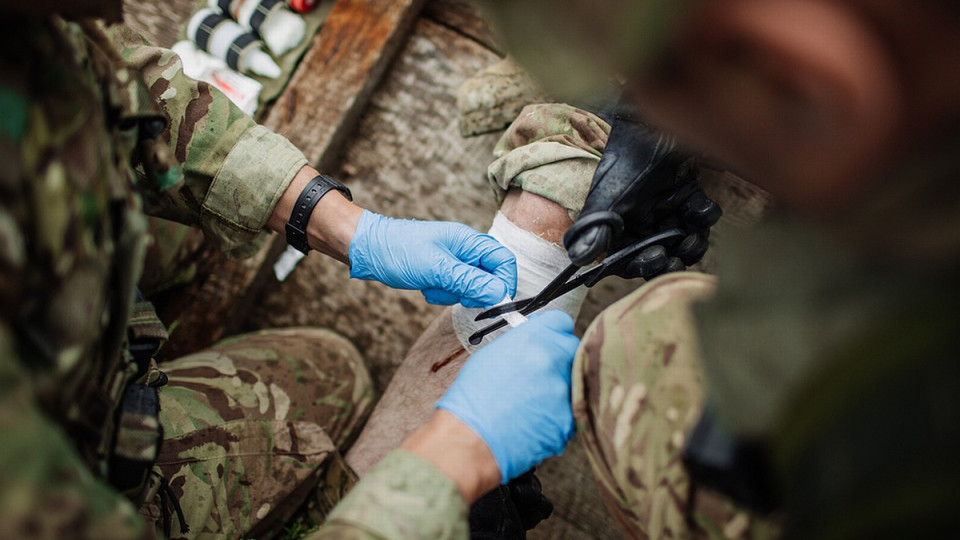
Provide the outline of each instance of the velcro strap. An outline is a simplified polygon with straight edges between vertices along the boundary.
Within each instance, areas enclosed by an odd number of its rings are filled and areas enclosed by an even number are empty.
[[[249,26],[258,32],[264,21],[277,4],[281,2],[281,0],[260,0],[258,5],[251,15],[249,22]]]
[[[125,390],[118,414],[116,435],[111,462],[110,483],[122,491],[126,491],[142,485],[147,473],[157,458],[162,438],[162,428],[158,420],[159,410],[159,401],[157,388],[139,384],[131,384]]]
[[[204,18],[197,29],[194,39],[200,49],[207,51],[209,40],[214,31],[217,26],[225,21],[229,20],[221,15],[213,13]]]
[[[258,41],[254,34],[247,32],[237,37],[230,46],[227,52],[227,56],[226,60],[228,65],[232,68],[239,71],[239,59],[242,52],[252,44]]]

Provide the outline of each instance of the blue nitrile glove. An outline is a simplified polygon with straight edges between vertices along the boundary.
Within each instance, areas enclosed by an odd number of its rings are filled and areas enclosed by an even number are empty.
[[[574,427],[571,405],[571,366],[580,340],[572,334],[574,322],[565,312],[554,310],[531,316],[528,322],[510,330],[472,355],[467,361],[454,382],[436,406],[453,414],[479,435],[489,447],[500,469],[503,484],[527,471],[545,458],[559,454],[573,435]]]
[[[493,238],[459,223],[408,220],[394,219],[364,210],[349,248],[350,276],[354,278],[379,281],[394,288],[420,290],[430,304],[449,305],[459,302],[466,307],[488,307],[496,304],[508,295],[512,297],[516,291],[517,272],[515,255]]]

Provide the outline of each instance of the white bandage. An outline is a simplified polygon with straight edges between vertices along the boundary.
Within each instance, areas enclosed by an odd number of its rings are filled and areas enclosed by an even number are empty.
[[[514,328],[519,326],[528,320],[527,317],[517,311],[510,311],[512,312],[507,312],[501,315],[504,321],[506,321],[509,326]],[[498,307],[509,303],[513,301],[513,299],[505,295],[503,299],[493,307]]]
[[[498,211],[488,233],[513,252],[517,258],[518,280],[516,299],[525,299],[537,294],[564,269],[570,264],[566,251],[561,247],[519,227]],[[470,345],[468,339],[475,331],[497,320],[474,321],[475,316],[483,310],[478,308],[466,308],[457,304],[452,310],[453,327],[460,342],[467,351],[471,352],[494,339],[508,328],[499,330],[485,337],[479,346]],[[540,310],[560,309],[576,319],[587,291],[585,287],[581,286],[554,300]],[[514,320],[504,317],[511,326],[519,325],[526,319],[518,313],[513,313]],[[503,302],[511,301],[508,297]]]

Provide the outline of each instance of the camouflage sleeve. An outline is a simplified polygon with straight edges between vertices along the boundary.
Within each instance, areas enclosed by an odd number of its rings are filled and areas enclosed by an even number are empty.
[[[29,365],[15,358],[10,334],[5,326],[0,325],[0,431],[3,435],[0,439],[0,538],[95,538],[134,539],[151,537],[132,504],[109,486],[93,476],[85,466],[62,430],[38,409],[33,398],[32,385],[22,366]]]
[[[392,452],[368,472],[341,503],[332,511],[323,527],[308,537],[308,540],[342,539],[351,540],[391,540],[428,538],[438,540],[466,539],[468,535],[467,515],[468,507],[453,482],[425,460],[405,450],[400,449]]]
[[[576,220],[582,207],[610,132],[610,125],[590,112],[566,104],[550,103],[526,106],[499,140],[494,150],[495,161],[488,166],[487,177],[500,203],[511,185],[550,199],[566,208],[572,220]]]
[[[130,67],[141,74],[152,96],[158,101],[169,118],[169,127],[162,135],[167,139],[177,161],[183,165],[184,183],[178,187],[176,197],[162,197],[163,204],[148,205],[147,212],[202,227],[207,237],[225,251],[246,245],[262,232],[273,209],[294,176],[307,162],[302,153],[285,138],[257,124],[217,89],[184,75],[179,57],[173,51],[147,45],[137,33],[123,25],[111,28],[112,37]]]

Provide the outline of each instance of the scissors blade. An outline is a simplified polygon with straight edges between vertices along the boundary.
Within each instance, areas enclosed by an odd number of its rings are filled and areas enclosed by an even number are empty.
[[[475,321],[483,320],[495,317],[511,311],[519,311],[525,315],[535,310],[535,308],[527,312],[523,312],[532,305],[544,306],[553,299],[569,291],[569,289],[559,292],[567,284],[567,280],[579,269],[574,265],[570,265],[561,272],[536,295],[533,297],[493,307],[480,313],[475,317]]]
[[[527,315],[546,305],[554,299],[584,284],[591,287],[608,275],[612,274],[617,268],[643,249],[657,243],[684,236],[680,229],[670,229],[629,245],[608,256],[604,261],[570,278],[580,269],[575,265],[570,265],[555,278],[534,297],[508,303],[485,310],[476,316],[475,322],[496,317],[512,311],[517,311],[523,315]],[[485,336],[507,325],[505,320],[501,319],[473,333],[468,339],[472,345],[478,345]]]
[[[537,296],[492,308],[478,315],[476,320],[498,316],[512,311],[516,311],[523,315],[528,315],[548,304],[554,299],[565,294],[584,283],[588,277],[594,274],[593,270],[582,273],[566,282],[567,277],[578,269],[575,265],[571,265],[561,273],[555,281],[561,277],[565,280],[557,284],[551,283],[542,291]],[[467,339],[473,345],[478,345],[485,336],[509,324],[503,318],[475,332]]]
[[[534,297],[528,298],[495,306],[480,313],[475,317],[475,321],[479,321],[496,317],[514,311],[519,311],[531,303],[536,298]]]

